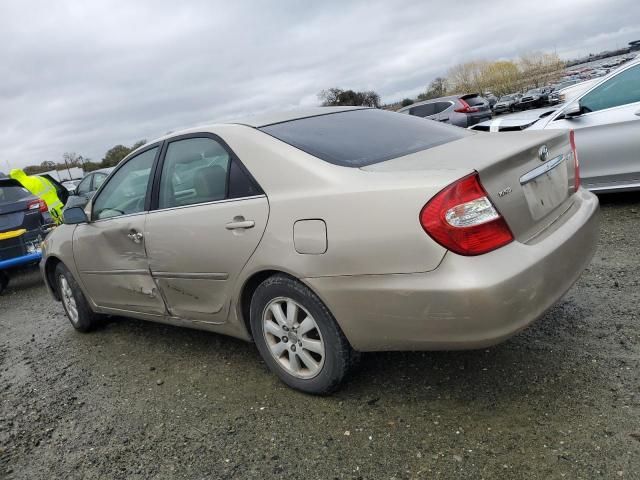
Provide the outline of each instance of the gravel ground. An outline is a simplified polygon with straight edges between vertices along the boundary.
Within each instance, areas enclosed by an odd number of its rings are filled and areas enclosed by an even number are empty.
[[[0,478],[198,478],[303,478],[307,479],[512,478],[540,479],[557,478],[640,478],[640,337],[638,326],[640,247],[640,194],[603,197],[601,244],[590,268],[567,296],[532,327],[500,346],[485,350],[462,352],[368,354],[345,388],[330,398],[315,398],[287,389],[268,373],[252,345],[213,334],[125,319],[114,319],[93,334],[77,334],[66,321],[61,305],[50,299],[35,270],[18,276],[0,300]]]

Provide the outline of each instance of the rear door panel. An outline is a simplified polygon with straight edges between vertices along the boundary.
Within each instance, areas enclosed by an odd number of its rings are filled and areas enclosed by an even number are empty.
[[[266,226],[269,210],[268,201],[264,195],[251,198],[229,200],[156,211],[148,214],[145,235],[151,272],[166,301],[170,314],[184,319],[217,323],[226,321],[231,291],[240,272],[258,245]],[[245,229],[228,229],[230,223],[239,221],[253,221],[253,227]]]

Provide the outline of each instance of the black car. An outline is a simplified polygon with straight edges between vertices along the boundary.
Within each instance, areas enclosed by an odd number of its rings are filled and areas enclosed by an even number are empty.
[[[548,104],[549,98],[549,90],[544,88],[535,88],[530,90],[529,90],[522,96],[517,104],[517,109],[524,110],[530,108],[539,108],[544,106]]]
[[[0,178],[0,293],[5,289],[9,281],[9,271],[17,267],[38,263],[41,257],[40,244],[51,220],[45,202],[30,193],[18,181],[8,178]]]
[[[517,103],[519,98],[515,95],[502,95],[498,100],[493,107],[494,113],[498,113],[511,112],[515,111]]]

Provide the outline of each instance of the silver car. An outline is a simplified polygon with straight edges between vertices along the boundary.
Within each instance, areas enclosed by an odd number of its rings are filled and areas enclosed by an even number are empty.
[[[580,172],[583,184],[593,192],[605,192],[635,190],[640,189],[640,59],[635,59],[594,83],[585,91],[552,113],[544,112],[536,118],[504,117],[498,121],[481,123],[472,128],[479,130],[502,131],[523,128],[529,130],[574,130],[580,164]]]
[[[466,128],[492,118],[492,111],[489,102],[481,96],[477,94],[468,94],[443,97],[415,103],[403,108],[399,109],[398,112],[451,124],[461,127]]]
[[[558,300],[578,278],[594,252],[597,235],[598,198],[579,186],[572,137],[565,131],[489,135],[378,109],[320,108],[192,129],[156,140],[130,154],[116,168],[83,210],[78,206],[64,211],[64,223],[44,240],[41,268],[47,284],[76,329],[87,332],[97,324],[101,315],[125,316],[212,331],[254,341],[266,364],[288,385],[306,392],[327,393],[338,386],[362,351],[468,349],[497,344],[527,326]]]

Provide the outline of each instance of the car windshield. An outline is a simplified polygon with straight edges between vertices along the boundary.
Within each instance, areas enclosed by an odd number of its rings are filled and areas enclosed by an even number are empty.
[[[11,186],[0,186],[0,203],[4,203],[15,202],[21,200],[30,195],[28,191],[24,187],[9,185]]]
[[[327,162],[337,165],[351,167],[361,167],[424,150],[471,135],[467,130],[414,116],[375,109],[358,109],[310,117],[264,126],[260,130]]]
[[[530,89],[532,90],[528,90],[525,95],[539,94],[540,92],[540,90],[538,89]]]
[[[513,97],[509,95],[505,95],[505,96],[500,97],[499,101],[507,101],[512,100]]]

